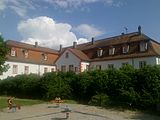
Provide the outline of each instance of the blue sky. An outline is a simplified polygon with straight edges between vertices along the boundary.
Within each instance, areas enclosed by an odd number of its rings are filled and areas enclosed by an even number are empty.
[[[137,28],[140,24],[142,27],[142,32],[155,40],[160,41],[160,0],[0,0],[0,32],[3,36],[5,40],[10,39],[24,42],[34,44],[35,40],[42,46],[58,49],[60,44],[64,46],[72,45],[73,41],[77,41],[79,43],[90,41],[92,36],[98,39],[105,38],[120,35],[123,31],[124,33],[128,32],[128,33],[137,31]],[[125,31],[125,26],[129,30]]]

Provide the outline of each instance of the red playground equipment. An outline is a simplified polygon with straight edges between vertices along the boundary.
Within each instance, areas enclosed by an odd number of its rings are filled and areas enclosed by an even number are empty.
[[[13,111],[11,112],[16,112],[16,109],[20,109],[19,110],[21,109],[20,105],[15,104],[12,97],[9,97],[7,100],[8,105],[8,109],[11,110]]]

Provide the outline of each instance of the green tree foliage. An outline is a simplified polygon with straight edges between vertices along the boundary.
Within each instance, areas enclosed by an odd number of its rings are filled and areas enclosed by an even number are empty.
[[[103,106],[103,107],[109,104],[110,101],[108,95],[101,93],[99,93],[93,96],[92,97],[90,101],[89,102],[90,105]]]
[[[5,65],[5,60],[6,62],[7,58],[6,56],[9,50],[6,45],[6,42],[5,44],[4,40],[0,34],[0,74],[2,74],[2,73],[7,71],[9,67],[8,65]]]
[[[11,77],[6,79],[7,80],[0,81],[0,95],[11,95],[23,97],[39,98],[48,99],[53,99],[56,97],[60,97],[63,99],[73,99],[93,105],[106,106],[110,105],[127,106],[134,108],[147,109],[156,109],[156,105],[160,104],[160,66],[146,66],[140,69],[135,69],[131,66],[127,65],[119,69],[97,70],[85,72],[78,74],[72,72],[62,73],[61,72],[57,73],[53,72],[49,73],[46,73],[42,76],[37,76],[32,74],[28,75],[19,75],[15,77]]]
[[[41,98],[42,96],[42,95],[38,93],[41,93],[40,83],[39,85],[40,78],[39,76],[34,74],[29,74],[31,75],[18,75],[15,77],[10,77],[5,80],[2,80],[0,83],[0,94],[3,95],[9,95],[18,97],[23,98]]]
[[[67,99],[72,97],[71,94],[72,90],[69,84],[70,83],[69,78],[73,77],[74,74],[70,73],[63,73],[65,74],[52,72],[50,73],[48,73],[44,74],[42,78],[41,79],[41,87],[43,91],[44,95],[44,98],[47,99],[54,99],[56,97],[60,97],[64,99],[64,98]]]

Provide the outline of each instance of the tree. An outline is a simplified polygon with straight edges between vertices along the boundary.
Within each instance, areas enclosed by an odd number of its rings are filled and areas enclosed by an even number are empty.
[[[4,41],[3,37],[0,35],[0,74],[2,74],[2,73],[7,71],[9,66],[4,64],[6,63],[5,62],[7,58],[6,56],[9,50],[5,42]]]

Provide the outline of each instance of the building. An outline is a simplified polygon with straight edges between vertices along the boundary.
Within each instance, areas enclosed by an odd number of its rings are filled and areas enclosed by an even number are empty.
[[[60,71],[64,72],[71,71],[78,73],[85,72],[83,71],[90,70],[99,69],[101,70],[113,68],[117,68],[118,69],[127,64],[131,65],[135,68],[140,68],[146,65],[156,65],[160,64],[160,43],[152,39],[141,32],[141,28],[139,25],[138,30],[139,31],[126,34],[122,34],[118,36],[116,36],[95,41],[93,38],[91,42],[77,45],[75,41],[72,46],[64,48],[60,45],[60,50],[58,51],[51,49],[38,46],[38,43],[35,43],[35,45],[31,45],[14,41],[7,41],[7,45],[9,46],[10,50],[10,54],[7,55],[8,59],[6,62],[10,67],[8,71],[2,75],[0,75],[0,80],[9,76],[14,76],[20,74],[26,74],[33,73],[41,75],[46,72],[56,71]]]
[[[56,61],[55,63],[59,71],[74,71],[78,73],[90,69],[102,69],[117,68],[117,69],[123,66],[124,65],[129,64],[133,66],[135,68],[140,68],[148,64],[153,65],[155,65],[160,64],[160,43],[150,38],[141,32],[141,28],[139,25],[137,32],[136,32],[125,34],[124,33],[118,36],[113,37],[94,41],[94,39],[90,42],[78,45],[77,46],[75,42],[72,47],[64,48],[59,57]]]
[[[55,61],[58,57],[59,55],[58,51],[51,49],[38,46],[38,44],[36,41],[35,45],[32,45],[15,41],[9,40],[5,42],[7,43],[7,45],[10,49],[10,51],[8,55],[7,56],[7,60],[5,64],[8,64],[9,66],[9,67],[8,71],[0,75],[0,79],[2,79],[6,78],[10,76],[15,76],[21,74],[30,74],[30,73],[42,75],[42,74],[47,72],[56,71]]]

